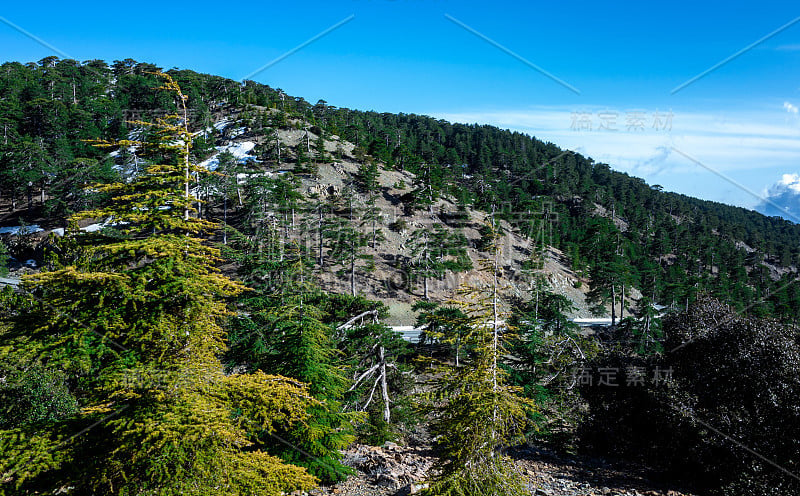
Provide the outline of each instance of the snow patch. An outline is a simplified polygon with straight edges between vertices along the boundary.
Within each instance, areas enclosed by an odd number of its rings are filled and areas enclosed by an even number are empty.
[[[13,235],[26,234],[30,234],[38,232],[43,231],[43,230],[39,225],[35,224],[24,226],[20,226],[0,227],[0,234],[8,234]]]
[[[229,135],[230,138],[235,138],[242,135],[247,131],[247,127],[241,127],[236,129],[235,129],[230,132]]]
[[[226,118],[213,124],[213,126],[217,131],[221,131],[231,124],[231,123],[230,119]]]
[[[95,232],[99,231],[105,227],[107,227],[106,226],[102,224],[95,223],[81,228],[79,229],[85,232]]]
[[[218,153],[213,156],[199,163],[198,165],[212,171],[217,169],[219,162],[218,156],[220,152],[226,151],[230,152],[234,157],[236,161],[243,164],[250,160],[256,160],[255,156],[249,153],[255,146],[255,142],[245,141],[238,143],[219,147],[215,147]]]

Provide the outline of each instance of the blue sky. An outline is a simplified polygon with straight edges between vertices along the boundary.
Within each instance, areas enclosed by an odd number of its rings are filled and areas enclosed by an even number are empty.
[[[85,2],[79,5],[56,2],[16,3],[0,7],[0,17],[38,37],[61,52],[79,60],[132,58],[169,68],[180,67],[240,79],[352,15],[352,19],[252,78],[314,102],[321,98],[334,105],[369,110],[426,114],[457,121],[489,123],[520,130],[585,154],[673,191],[750,208],[790,208],[787,217],[800,216],[800,187],[791,187],[800,167],[800,5],[796,1],[726,2],[483,2],[436,0],[355,0],[344,2],[271,2],[256,4],[213,2],[174,3],[142,1],[124,4]],[[35,61],[54,53],[4,22],[0,26],[1,60]],[[679,91],[672,90],[741,51],[739,55]],[[562,85],[530,64],[568,84]]]

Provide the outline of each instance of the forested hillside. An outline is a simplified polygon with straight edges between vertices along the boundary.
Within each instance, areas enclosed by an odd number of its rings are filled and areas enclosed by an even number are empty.
[[[597,301],[608,303],[625,287],[634,287],[659,304],[684,306],[705,291],[739,308],[749,308],[751,312],[796,320],[800,295],[791,282],[800,258],[800,228],[790,222],[742,209],[666,192],[590,159],[525,135],[488,126],[453,124],[418,115],[375,113],[339,108],[322,101],[314,104],[253,81],[239,82],[185,70],[169,71],[185,90],[194,129],[210,129],[198,137],[191,154],[198,163],[207,157],[217,142],[229,140],[233,126],[223,133],[211,125],[234,112],[248,131],[264,134],[295,125],[317,137],[336,136],[355,145],[354,155],[360,160],[372,159],[385,168],[412,171],[417,178],[404,202],[421,209],[445,194],[476,210],[494,211],[522,232],[548,236],[547,242],[565,252],[575,273],[592,280]],[[132,127],[127,121],[164,115],[174,104],[166,97],[152,93],[154,65],[127,60],[108,65],[100,60],[81,63],[52,57],[30,64],[5,63],[0,72],[0,100],[2,196],[16,215],[26,216],[22,208],[36,195],[47,195],[47,216],[59,217],[84,206],[82,187],[89,182],[111,179],[130,158],[123,147],[114,159],[84,140],[128,138]],[[278,141],[259,140],[255,156],[263,166],[315,159],[310,142],[301,156]],[[531,225],[532,218],[546,219],[549,229]]]

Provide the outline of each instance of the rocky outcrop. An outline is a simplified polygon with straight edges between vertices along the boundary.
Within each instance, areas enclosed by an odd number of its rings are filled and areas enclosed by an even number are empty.
[[[328,197],[337,196],[340,192],[340,188],[335,185],[331,184],[317,184],[307,188],[307,193],[309,196]]]
[[[344,463],[368,475],[374,484],[396,490],[404,489],[406,494],[415,494],[425,487],[424,481],[430,472],[435,459],[430,455],[428,447],[406,447],[390,442],[379,447],[362,445],[354,445],[344,453]]]

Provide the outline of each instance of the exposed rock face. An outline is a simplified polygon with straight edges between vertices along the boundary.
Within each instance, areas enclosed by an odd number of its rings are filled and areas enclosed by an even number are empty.
[[[316,184],[318,185],[313,185],[307,188],[308,195],[312,195],[322,197],[332,197],[337,195],[340,193],[340,189],[337,185],[331,184]]]
[[[404,447],[388,441],[382,447],[377,447],[362,445],[354,445],[344,453],[344,463],[368,475],[375,484],[396,490],[405,489],[408,494],[414,494],[420,491],[424,486],[423,482],[429,473],[434,461],[427,447]]]

